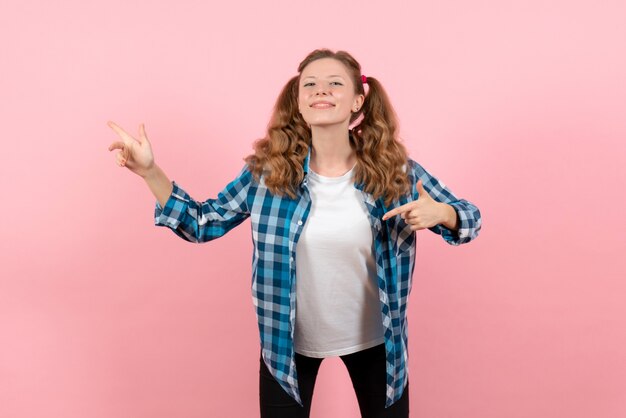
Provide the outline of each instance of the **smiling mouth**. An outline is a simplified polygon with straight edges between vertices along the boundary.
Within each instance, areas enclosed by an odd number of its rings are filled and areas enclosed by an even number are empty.
[[[315,104],[311,106],[312,108],[321,109],[327,109],[335,106],[331,104]]]

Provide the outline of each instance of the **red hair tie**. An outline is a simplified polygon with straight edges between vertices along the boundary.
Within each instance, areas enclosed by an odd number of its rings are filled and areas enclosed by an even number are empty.
[[[363,84],[367,83],[367,77],[364,75],[361,76],[362,82],[363,83],[365,83]]]

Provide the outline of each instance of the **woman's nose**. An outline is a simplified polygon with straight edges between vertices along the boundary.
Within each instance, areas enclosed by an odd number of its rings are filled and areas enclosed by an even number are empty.
[[[326,94],[328,89],[326,86],[321,83],[319,83],[316,87],[316,94]]]

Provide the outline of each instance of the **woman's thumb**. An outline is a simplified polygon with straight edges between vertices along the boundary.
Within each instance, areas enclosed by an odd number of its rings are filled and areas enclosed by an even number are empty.
[[[141,123],[140,128],[140,141],[143,143],[145,139],[147,139],[146,133],[145,131],[145,127],[144,123]]]
[[[426,190],[425,190],[423,185],[423,181],[420,179],[417,184],[417,192],[418,190],[419,197],[430,197],[430,196]]]

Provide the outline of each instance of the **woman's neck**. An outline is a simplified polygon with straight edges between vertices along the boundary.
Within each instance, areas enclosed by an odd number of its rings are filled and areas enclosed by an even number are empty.
[[[312,131],[312,150],[309,164],[312,170],[321,175],[332,177],[343,175],[353,167],[356,162],[356,153],[350,144],[349,133],[348,129],[336,130],[327,130],[317,129]]]

